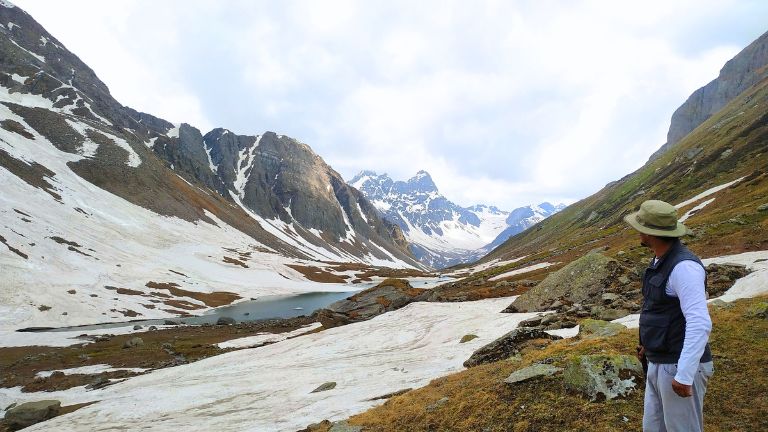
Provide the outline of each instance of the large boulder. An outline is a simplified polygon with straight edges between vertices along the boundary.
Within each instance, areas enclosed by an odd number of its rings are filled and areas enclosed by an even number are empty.
[[[517,370],[508,376],[504,381],[505,383],[510,384],[527,381],[536,378],[550,376],[564,369],[547,364],[533,364],[533,365]]]
[[[578,324],[580,325],[578,335],[583,338],[605,337],[617,335],[620,332],[626,328],[624,325],[603,320],[585,319]]]
[[[617,284],[620,277],[626,273],[627,269],[622,266],[615,260],[596,252],[592,252],[572,262],[561,269],[549,275],[540,283],[518,297],[511,305],[516,310],[522,312],[542,311],[547,310],[550,305],[561,299],[571,303],[579,303],[603,293],[607,288]]]
[[[43,401],[28,402],[14,407],[8,410],[5,414],[4,419],[6,423],[11,430],[18,430],[44,421],[52,418],[60,414],[61,408],[61,402],[56,400],[41,400]]]
[[[317,310],[316,316],[325,328],[329,328],[354,322],[365,321],[381,314],[401,308],[415,301],[423,301],[428,294],[428,290],[413,288],[407,280],[390,278],[385,280],[375,287],[359,292],[346,299],[335,302],[324,309]]]
[[[621,355],[581,355],[569,358],[563,374],[564,383],[567,388],[583,393],[593,401],[600,399],[612,399],[629,394],[636,389],[642,378],[643,370],[641,364],[635,356]]]
[[[475,351],[468,360],[462,364],[468,368],[487,363],[495,362],[509,358],[519,353],[523,347],[525,342],[535,339],[546,339],[553,340],[562,339],[558,336],[551,335],[538,328],[518,328],[511,331],[499,338]]]

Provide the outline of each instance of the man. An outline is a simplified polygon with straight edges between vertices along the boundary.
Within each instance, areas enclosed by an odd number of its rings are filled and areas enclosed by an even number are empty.
[[[708,382],[714,371],[708,340],[711,329],[711,322],[706,303],[706,272],[699,258],[684,246],[678,239],[689,231],[682,223],[678,222],[675,207],[663,201],[650,200],[642,203],[640,210],[625,217],[625,221],[640,233],[641,243],[654,251],[655,256],[644,274],[642,287],[644,300],[640,318],[638,358],[648,360],[644,406],[643,430],[647,432],[703,431],[703,401]]]

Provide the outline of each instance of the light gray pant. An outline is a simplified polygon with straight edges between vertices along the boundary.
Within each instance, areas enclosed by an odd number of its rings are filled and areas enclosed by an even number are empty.
[[[677,364],[656,364],[649,361],[646,381],[644,405],[643,432],[703,432],[703,401],[708,382],[714,372],[712,361],[700,364],[693,381],[693,396],[684,398],[677,395],[674,391],[671,383],[677,372]]]

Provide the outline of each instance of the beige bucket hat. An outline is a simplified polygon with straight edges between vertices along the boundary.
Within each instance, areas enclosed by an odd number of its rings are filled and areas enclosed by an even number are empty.
[[[688,229],[685,225],[678,221],[677,214],[675,207],[666,202],[657,200],[649,200],[642,203],[638,212],[632,213],[623,218],[631,227],[640,232],[646,234],[661,237],[680,237],[689,233]]]

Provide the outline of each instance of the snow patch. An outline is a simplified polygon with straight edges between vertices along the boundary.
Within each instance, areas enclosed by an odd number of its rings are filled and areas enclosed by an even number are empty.
[[[678,209],[684,207],[688,205],[696,202],[708,196],[718,192],[734,184],[739,182],[746,177],[742,177],[727,183],[714,187],[703,192],[690,199],[676,205],[675,204],[675,208]]]
[[[543,262],[522,268],[503,273],[495,276],[488,279],[490,281],[496,281],[516,275],[533,271],[549,267],[558,263]]]
[[[113,368],[112,366],[105,364],[99,364],[93,365],[50,371],[41,371],[36,374],[37,377],[46,378],[50,376],[55,372],[62,372],[66,375],[83,374],[87,375],[94,374],[98,374],[106,372],[123,371],[137,372],[139,373],[147,371],[149,369],[139,368]]]
[[[302,335],[309,332],[322,327],[322,323],[313,323],[290,332],[274,334],[272,333],[260,333],[253,336],[235,339],[227,341],[217,344],[218,347],[223,349],[234,348],[250,348],[259,345],[278,342]]]

